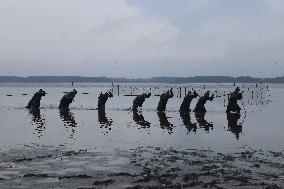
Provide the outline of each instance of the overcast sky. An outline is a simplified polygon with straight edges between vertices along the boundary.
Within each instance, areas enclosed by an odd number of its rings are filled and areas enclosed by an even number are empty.
[[[174,76],[219,75],[237,76],[246,75],[261,77],[284,76],[284,0],[278,0],[123,0],[0,0],[0,75],[16,75],[20,76],[37,75],[74,75],[91,76],[130,77]]]

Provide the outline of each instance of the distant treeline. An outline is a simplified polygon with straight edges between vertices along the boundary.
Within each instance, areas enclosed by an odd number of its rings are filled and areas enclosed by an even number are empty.
[[[143,79],[141,78],[136,79],[120,78],[96,77],[92,77],[70,76],[31,76],[27,77],[7,76],[0,76],[0,82],[19,82],[34,83],[47,82],[45,83],[52,82],[71,82],[73,81],[79,83],[235,83],[284,83],[284,76],[280,77],[270,78],[256,78],[245,76],[238,77],[220,76],[205,76],[183,77],[155,77]]]

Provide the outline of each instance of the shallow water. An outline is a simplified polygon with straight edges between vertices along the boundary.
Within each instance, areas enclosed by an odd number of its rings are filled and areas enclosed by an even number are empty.
[[[260,85],[256,86],[251,84],[244,85],[240,84],[241,90],[245,90],[243,103],[239,102],[242,109],[240,119],[236,119],[228,128],[228,121],[225,112],[225,106],[227,102],[227,93],[235,88],[232,84],[194,84],[190,85],[148,84],[126,84],[120,85],[119,93],[116,85],[106,84],[75,84],[78,94],[75,98],[75,102],[71,104],[70,112],[60,112],[57,108],[63,92],[73,90],[71,84],[53,84],[49,83],[43,84],[14,84],[1,83],[0,88],[0,120],[0,150],[32,145],[53,146],[63,146],[74,149],[102,150],[129,149],[139,146],[152,145],[166,147],[177,147],[185,149],[197,148],[210,149],[221,151],[235,151],[238,147],[246,145],[251,147],[277,151],[284,149],[284,128],[283,123],[284,107],[284,85],[269,85],[268,90],[266,85]],[[187,90],[193,88],[201,95],[207,90],[213,91],[219,97],[206,103],[207,112],[204,119],[197,120],[193,112],[189,115],[181,116],[178,110],[185,92],[185,85]],[[49,94],[42,98],[40,111],[31,112],[24,108],[33,95],[40,87]],[[123,95],[140,94],[144,92],[152,92],[150,99],[146,99],[142,111],[134,116],[130,108],[135,97]],[[175,97],[169,100],[165,114],[160,114],[155,111],[159,99],[157,95],[170,88],[174,90]],[[107,91],[113,91],[115,97],[108,100],[105,113],[100,113],[96,110],[98,93]],[[191,105],[191,110],[196,105],[196,98]],[[196,129],[192,128],[196,123]]]

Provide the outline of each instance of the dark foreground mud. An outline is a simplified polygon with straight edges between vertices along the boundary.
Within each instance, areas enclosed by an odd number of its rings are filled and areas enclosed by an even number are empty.
[[[62,147],[30,147],[32,146],[21,149],[5,151],[0,153],[0,188],[111,188],[131,188],[135,189],[144,188],[260,188],[275,189],[284,187],[284,152],[278,152],[255,150],[247,148],[243,148],[234,153],[219,153],[208,150],[189,149],[181,151],[170,148],[165,150],[159,147],[140,147],[136,149],[131,149],[127,151],[117,150],[110,152],[89,152],[88,150],[68,151]]]

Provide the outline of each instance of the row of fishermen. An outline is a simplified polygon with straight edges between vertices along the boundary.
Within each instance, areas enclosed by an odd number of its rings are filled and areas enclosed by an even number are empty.
[[[241,93],[239,87],[237,87],[234,92],[230,94],[229,102],[228,103],[226,113],[234,112],[239,113],[241,109],[237,103],[237,101],[243,98]],[[194,110],[192,110],[196,113],[206,113],[205,104],[208,100],[212,101],[214,98],[214,94],[210,95],[210,91],[207,91],[204,95],[200,97],[198,101]],[[185,96],[183,101],[180,107],[180,112],[190,112],[190,107],[191,101],[199,96],[196,91],[190,92]],[[69,105],[73,102],[77,92],[74,88],[72,91],[64,95],[60,101],[59,109],[65,109],[69,108]],[[41,98],[47,94],[46,92],[41,89],[35,93],[31,100],[30,100],[26,108],[40,108],[40,102]],[[168,100],[174,96],[172,90],[168,90],[160,96],[160,98],[157,109],[159,111],[165,111]],[[135,111],[142,106],[146,98],[149,98],[151,95],[151,93],[146,93],[137,96],[133,101],[132,111]],[[110,91],[105,93],[101,93],[98,98],[98,109],[105,109],[105,105],[108,99],[114,97]]]

